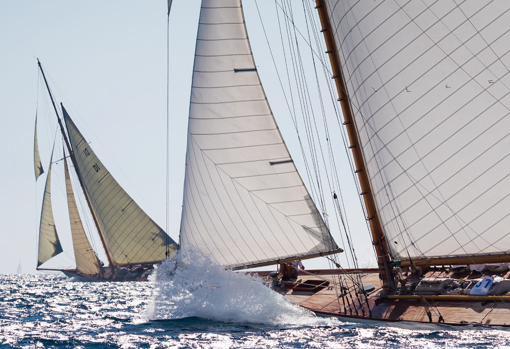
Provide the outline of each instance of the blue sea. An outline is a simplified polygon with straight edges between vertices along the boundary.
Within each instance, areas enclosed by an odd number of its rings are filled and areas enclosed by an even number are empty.
[[[214,267],[178,270],[174,266],[162,264],[151,282],[103,283],[85,283],[75,282],[60,275],[0,275],[0,347],[7,348],[275,348],[510,348],[510,331],[500,328],[456,328],[438,325],[423,325],[419,328],[410,323],[398,325],[346,323],[335,319],[320,318],[288,302],[281,296],[265,287],[260,281],[248,275],[230,272]]]

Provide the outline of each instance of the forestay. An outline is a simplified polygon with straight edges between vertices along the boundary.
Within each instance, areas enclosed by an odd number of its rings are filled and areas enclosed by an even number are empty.
[[[510,118],[509,33],[510,5],[508,1],[404,0],[373,1],[325,0],[331,23],[372,189],[386,238],[393,258],[478,255],[510,252],[509,228],[510,224]]]
[[[161,261],[165,259],[167,241],[170,248],[170,257],[174,256],[178,245],[154,222],[150,218],[123,189],[101,162],[69,116],[64,107],[62,109],[69,138],[76,162],[78,175],[81,179],[95,216],[99,225],[100,231],[105,241],[108,253],[114,265],[122,265],[155,262]]]
[[[180,235],[181,248],[184,253],[191,248],[198,248],[221,264],[235,268],[254,266],[291,258],[304,258],[330,252],[338,249],[299,175],[279,132],[260,82],[247,36],[240,0],[204,0],[202,4],[196,49],[190,107],[183,208]]]
[[[52,154],[48,170],[43,199],[39,231],[38,256],[38,262],[37,267],[38,267],[53,257],[63,252],[57,233],[56,227],[53,214],[51,200],[51,174],[52,164],[51,164],[53,153]]]
[[[64,164],[66,184],[67,199],[74,251],[77,269],[82,273],[92,275],[100,273],[99,262],[97,257],[85,233],[78,211],[67,164],[66,158],[64,156]]]

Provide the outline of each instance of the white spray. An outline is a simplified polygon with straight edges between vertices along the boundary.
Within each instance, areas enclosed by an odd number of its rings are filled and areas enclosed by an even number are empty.
[[[333,325],[339,322],[318,318],[312,313],[292,303],[281,295],[265,286],[259,278],[243,273],[230,271],[212,261],[198,251],[187,251],[185,260],[191,262],[184,262],[179,254],[172,260],[167,260],[159,266],[153,276],[154,288],[154,296],[147,309],[147,317],[152,320],[177,319],[196,317],[211,319],[227,322],[268,324],[273,325],[298,326]]]

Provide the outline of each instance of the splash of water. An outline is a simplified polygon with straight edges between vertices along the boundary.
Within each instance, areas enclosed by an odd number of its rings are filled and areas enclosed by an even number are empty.
[[[230,271],[212,261],[206,256],[197,251],[187,251],[186,256],[193,263],[185,263],[179,254],[172,260],[167,260],[159,266],[153,276],[154,290],[153,298],[147,308],[147,317],[152,320],[175,319],[181,319],[191,317],[197,317],[235,323],[253,323],[286,326],[327,326],[339,323],[333,319],[318,318],[313,313],[294,304],[281,295],[264,285],[260,278],[244,273]]]

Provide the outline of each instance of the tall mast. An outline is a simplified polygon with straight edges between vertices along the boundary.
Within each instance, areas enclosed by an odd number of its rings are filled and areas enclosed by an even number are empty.
[[[80,185],[85,196],[87,204],[92,215],[94,222],[99,233],[100,239],[106,254],[110,267],[113,268],[114,266],[109,252],[106,246],[101,229],[98,222],[92,207],[91,203],[84,186],[82,180],[73,152],[62,122],[57,110],[55,103],[41,64],[37,58],[39,68],[41,72],[48,92],[56,115],[61,132],[63,137],[72,162],[78,177]]]
[[[374,198],[366,169],[362,151],[360,146],[352,111],[344,79],[341,68],[340,60],[326,6],[324,0],[316,0],[316,8],[318,11],[327,48],[327,52],[329,56],[338,95],[350,144],[349,148],[351,149],[360,187],[362,192],[360,194],[363,198],[366,207],[367,219],[370,225],[371,234],[377,257],[377,261],[380,274],[384,286],[388,288],[394,288],[395,286],[393,275],[391,271],[389,253],[385,238],[377,211]]]

